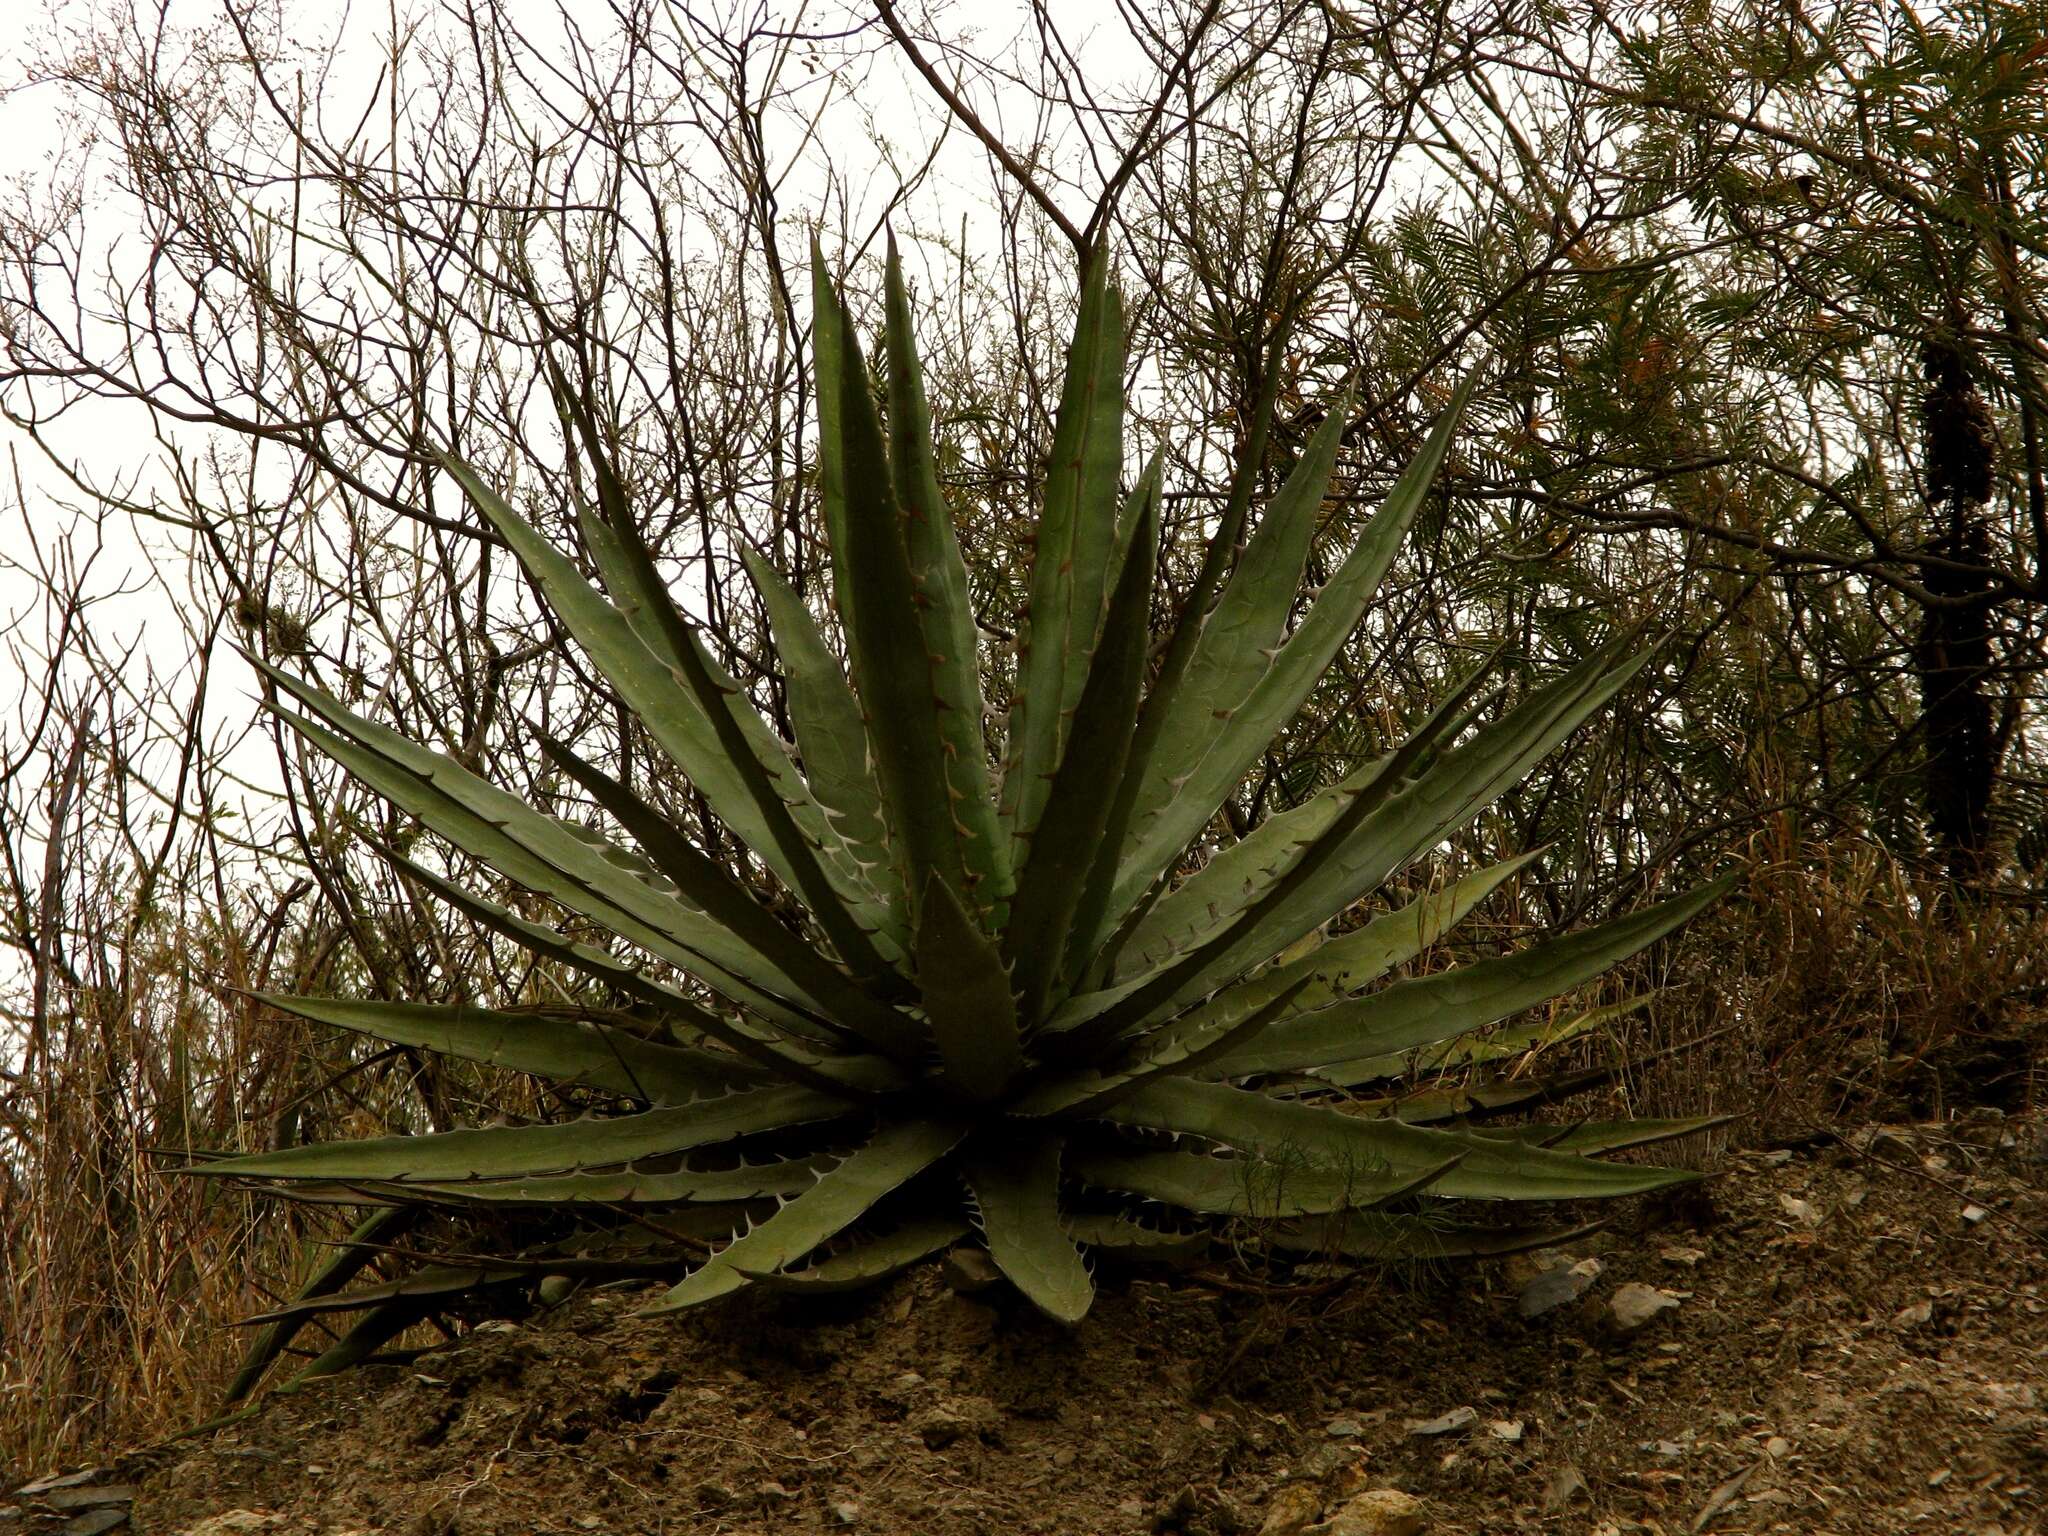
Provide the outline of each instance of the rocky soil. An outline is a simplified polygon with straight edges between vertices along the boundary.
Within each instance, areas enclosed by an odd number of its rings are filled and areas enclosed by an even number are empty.
[[[1477,1533],[2037,1533],[2048,1523],[2048,1127],[1984,1112],[1963,1123],[1816,1136],[1800,1147],[1732,1156],[1702,1193],[1637,1209],[1616,1228],[1557,1251],[1437,1274],[1373,1271],[1267,1289],[1236,1269],[1104,1274],[1104,1295],[1077,1334],[1055,1330],[999,1291],[957,1294],[930,1268],[878,1291],[822,1302],[750,1298],[680,1319],[633,1319],[637,1289],[596,1289],[529,1320],[480,1324],[443,1348],[268,1401],[229,1428],[24,1488],[0,1503],[0,1536],[15,1532],[475,1536],[545,1533],[1048,1533],[1114,1536],[1399,1536]]]

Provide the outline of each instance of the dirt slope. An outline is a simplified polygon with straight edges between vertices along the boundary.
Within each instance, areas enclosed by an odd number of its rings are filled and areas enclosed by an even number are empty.
[[[1262,1295],[1221,1268],[1201,1277],[1113,1276],[1083,1329],[1067,1336],[1019,1307],[951,1294],[931,1271],[831,1304],[755,1299],[679,1319],[634,1320],[635,1290],[596,1291],[520,1325],[488,1324],[406,1366],[378,1366],[287,1398],[209,1439],[154,1449],[98,1475],[137,1487],[132,1502],[66,1509],[18,1497],[0,1532],[103,1529],[123,1511],[143,1533],[400,1533],[661,1532],[1202,1533],[1291,1532],[1374,1487],[1419,1496],[1430,1533],[1565,1532],[2026,1533],[2048,1531],[2048,1143],[2040,1127],[1987,1117],[1731,1158],[1704,1197],[1638,1210],[1631,1225],[1556,1253],[1427,1276],[1367,1275],[1310,1294]],[[1519,1301],[1539,1269],[1592,1259],[1601,1267],[1580,1297],[1526,1320]],[[1615,1333],[1614,1301],[1633,1282],[1627,1296],[1657,1313],[1632,1334]],[[1555,1276],[1530,1295],[1563,1295],[1578,1284]]]

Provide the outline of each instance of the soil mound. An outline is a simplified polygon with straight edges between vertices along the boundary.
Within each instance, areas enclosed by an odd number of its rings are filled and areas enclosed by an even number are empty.
[[[635,1319],[641,1289],[594,1290],[524,1322],[484,1323],[441,1349],[269,1400],[211,1437],[156,1448],[70,1484],[127,1495],[94,1504],[23,1490],[0,1531],[110,1530],[213,1536],[244,1532],[498,1536],[541,1532],[760,1533],[807,1529],[951,1536],[1035,1532],[1074,1536],[1287,1536],[1318,1520],[1327,1536],[1393,1533],[1965,1532],[2014,1536],[2048,1526],[2048,1132],[1986,1113],[1962,1125],[1894,1128],[1733,1158],[1704,1192],[1634,1211],[1630,1226],[1551,1252],[1437,1274],[1365,1272],[1273,1291],[1227,1269],[1111,1276],[1085,1325],[1068,1335],[1001,1293],[954,1294],[930,1267],[881,1290],[826,1300],[754,1296],[679,1318]]]

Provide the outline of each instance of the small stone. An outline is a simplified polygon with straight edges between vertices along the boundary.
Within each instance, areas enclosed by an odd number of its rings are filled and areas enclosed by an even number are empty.
[[[1422,1501],[1406,1493],[1387,1487],[1361,1493],[1348,1501],[1317,1529],[1317,1536],[1420,1536],[1427,1526]]]
[[[1666,1458],[1676,1458],[1683,1455],[1685,1448],[1681,1443],[1667,1440],[1662,1440],[1649,1443],[1644,1447],[1652,1454]]]
[[[1953,1474],[1952,1469],[1944,1467],[1929,1475],[1927,1479],[1927,1485],[1930,1489],[1939,1488],[1949,1481]]]
[[[1152,1529],[1156,1532],[1181,1531],[1202,1512],[1202,1500],[1192,1484],[1184,1484],[1172,1498],[1162,1501],[1156,1509],[1152,1519]]]
[[[1593,1283],[1602,1271],[1598,1259],[1588,1259],[1571,1265],[1562,1265],[1538,1274],[1523,1287],[1518,1299],[1517,1309],[1522,1319],[1532,1320],[1578,1299]]]
[[[962,1245],[949,1250],[942,1268],[942,1277],[945,1284],[957,1294],[972,1295],[991,1289],[1003,1281],[1002,1273],[986,1250],[979,1247]]]
[[[1296,1536],[1320,1516],[1323,1501],[1316,1489],[1306,1484],[1291,1484],[1280,1489],[1269,1504],[1264,1520],[1258,1530],[1257,1536]]]
[[[1862,1149],[1869,1155],[1875,1158],[1897,1160],[1909,1158],[1914,1154],[1911,1143],[1904,1137],[1893,1131],[1880,1129],[1872,1132]]]
[[[1791,1442],[1783,1436],[1773,1435],[1766,1441],[1765,1452],[1773,1460],[1783,1460],[1792,1450]]]
[[[42,1502],[57,1510],[80,1510],[102,1506],[133,1503],[137,1490],[133,1485],[92,1485],[55,1489],[40,1496]]]
[[[860,1512],[857,1504],[849,1500],[841,1500],[830,1504],[829,1509],[835,1523],[851,1527],[859,1522]]]
[[[1990,1211],[1982,1206],[1973,1203],[1965,1206],[1961,1214],[1964,1221],[1972,1225],[1980,1224],[1990,1216]]]
[[[1517,1420],[1493,1420],[1488,1422],[1487,1432],[1493,1439],[1510,1444],[1520,1443],[1524,1436],[1524,1422]]]
[[[1820,1212],[1810,1203],[1804,1199],[1781,1193],[1779,1200],[1781,1208],[1796,1221],[1806,1226],[1817,1226],[1821,1220]]]
[[[1325,1433],[1333,1439],[1355,1439],[1363,1433],[1363,1428],[1357,1420],[1345,1417],[1340,1417],[1331,1420],[1326,1426]]]
[[[1694,1267],[1707,1256],[1704,1250],[1686,1247],[1668,1247],[1661,1250],[1661,1257],[1665,1262],[1689,1268]]]
[[[100,1536],[128,1523],[130,1511],[124,1506],[94,1508],[75,1516],[56,1529],[55,1536]]]
[[[1927,1325],[1933,1318],[1933,1305],[1931,1300],[1921,1300],[1902,1309],[1893,1317],[1891,1325],[1894,1331],[1904,1332]]]
[[[1553,1512],[1563,1509],[1576,1500],[1587,1496],[1590,1491],[1583,1477],[1571,1463],[1565,1463],[1548,1480],[1543,1497],[1545,1511]]]
[[[1461,1432],[1474,1423],[1478,1416],[1476,1410],[1469,1406],[1459,1406],[1433,1419],[1408,1421],[1407,1434],[1413,1437],[1435,1437]]]
[[[1631,1282],[1619,1288],[1610,1303],[1608,1312],[1611,1325],[1618,1331],[1625,1334],[1634,1333],[1665,1312],[1675,1310],[1681,1305],[1678,1299],[1654,1288],[1637,1282]]]
[[[1764,1153],[1762,1159],[1764,1163],[1774,1166],[1783,1166],[1791,1161],[1793,1154],[1790,1149],[1778,1149]]]
[[[34,1497],[51,1491],[76,1487],[97,1482],[111,1474],[113,1469],[102,1466],[63,1475],[46,1477],[23,1485],[15,1491],[15,1497]]]

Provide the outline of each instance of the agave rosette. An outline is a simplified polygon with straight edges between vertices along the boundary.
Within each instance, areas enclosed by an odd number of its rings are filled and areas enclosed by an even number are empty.
[[[1645,652],[1606,648],[1506,708],[1478,702],[1481,666],[1392,749],[1188,871],[1188,852],[1353,634],[1446,454],[1469,382],[1297,621],[1289,623],[1346,422],[1333,410],[1268,505],[1207,612],[1153,662],[1161,481],[1157,460],[1126,495],[1121,305],[1099,262],[1085,281],[1058,416],[1003,739],[985,740],[984,682],[953,515],[939,487],[906,296],[893,252],[887,274],[885,402],[876,401],[844,301],[814,262],[821,490],[845,669],[808,608],[764,562],[752,561],[786,687],[795,752],[777,737],[670,598],[592,421],[572,408],[597,494],[579,516],[595,583],[459,460],[446,465],[652,740],[805,914],[787,924],[623,780],[545,736],[540,745],[606,816],[609,834],[555,818],[269,665],[289,726],[419,823],[510,881],[619,936],[636,958],[566,939],[393,852],[407,874],[470,917],[664,1027],[655,1039],[617,1016],[297,997],[271,999],[293,1013],[381,1039],[578,1084],[636,1107],[579,1119],[295,1147],[204,1164],[195,1172],[277,1181],[329,1198],[696,1213],[712,1245],[656,1308],[683,1308],[758,1283],[825,1288],[867,1281],[967,1239],[1045,1313],[1071,1323],[1090,1306],[1090,1250],[1171,1251],[1216,1217],[1263,1215],[1273,1246],[1359,1254],[1493,1252],[1530,1236],[1522,1229],[1454,1220],[1435,1201],[1551,1201],[1632,1195],[1691,1175],[1597,1155],[1696,1128],[1699,1120],[1498,1128],[1450,1119],[1529,1096],[1385,1098],[1336,1093],[1398,1078],[1413,1052],[1460,1039],[1587,982],[1703,909],[1718,884],[1524,950],[1424,976],[1385,981],[1527,862],[1511,858],[1318,944],[1313,938],[1490,803],[1637,674]],[[463,1284],[437,1270],[357,1296],[422,1300]],[[560,1256],[512,1263],[503,1276],[577,1262]]]

